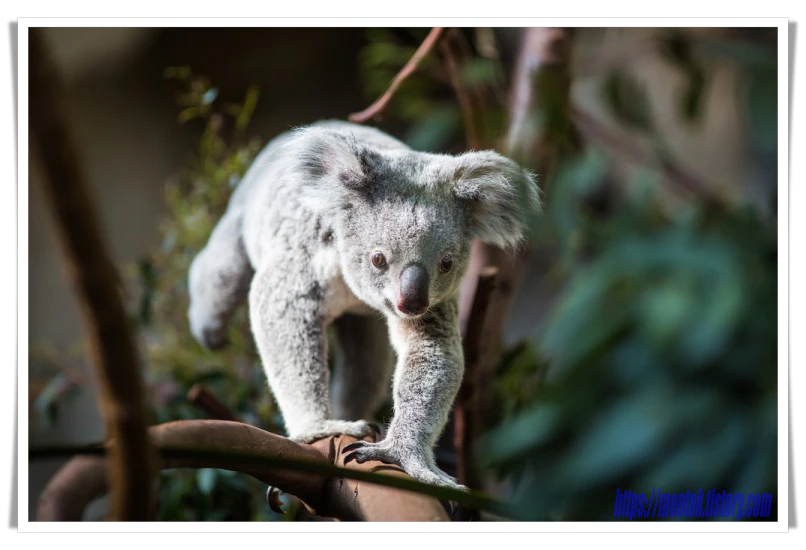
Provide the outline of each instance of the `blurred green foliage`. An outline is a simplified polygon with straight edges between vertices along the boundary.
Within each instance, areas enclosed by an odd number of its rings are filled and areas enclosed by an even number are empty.
[[[534,252],[551,258],[553,280],[558,284],[554,308],[530,339],[506,353],[498,377],[499,420],[480,445],[482,470],[504,481],[510,495],[507,516],[530,520],[612,520],[616,488],[649,493],[656,487],[668,492],[715,488],[741,492],[772,492],[777,506],[777,222],[749,203],[734,205],[697,195],[669,202],[663,166],[648,166],[629,181],[614,183],[609,158],[594,142],[575,154],[567,157],[549,182],[544,215],[534,228]],[[744,62],[746,109],[741,115],[752,123],[755,154],[775,152],[776,105],[774,94],[757,89],[775,83],[774,50],[763,64],[756,46],[739,51]],[[644,93],[628,76],[616,71],[603,79],[602,93],[616,119],[657,139]],[[703,114],[703,74],[684,34],[676,33],[670,39],[674,61],[690,78],[679,103],[679,117],[694,124]],[[762,165],[775,186],[775,154]]]
[[[245,309],[236,313],[229,330],[230,345],[223,351],[211,352],[200,347],[190,335],[187,318],[188,299],[187,274],[194,256],[205,244],[216,223],[226,208],[231,193],[261,147],[260,139],[246,139],[247,126],[258,100],[258,89],[249,88],[241,104],[222,103],[217,90],[206,78],[194,75],[188,67],[172,67],[165,70],[165,77],[178,83],[181,89],[177,97],[180,123],[196,125],[200,133],[198,147],[177,179],[165,187],[166,217],[161,227],[162,241],[160,248],[131,270],[140,282],[140,293],[134,311],[148,359],[147,380],[151,388],[154,422],[207,417],[206,413],[188,401],[187,392],[195,383],[202,383],[228,407],[236,418],[272,431],[281,431],[281,425],[252,342]],[[272,520],[280,518],[265,503],[265,486],[250,477],[222,470],[204,469],[170,471],[161,473],[159,519],[170,521]]]
[[[743,492],[775,491],[777,477],[777,271],[776,226],[749,207],[708,209],[694,202],[670,217],[662,211],[650,184],[637,180],[634,190],[603,219],[576,210],[573,219],[564,219],[580,198],[574,192],[548,202],[547,225],[554,225],[560,256],[566,254],[557,304],[541,332],[504,364],[501,381],[504,404],[514,395],[518,405],[484,441],[484,464],[510,479],[513,487],[512,514],[520,518],[578,520],[611,519],[616,487],[649,493],[655,486],[669,491],[717,488]],[[585,158],[558,178],[557,187],[579,188],[579,170],[593,171],[602,165]],[[532,389],[532,396],[518,395],[525,390]]]

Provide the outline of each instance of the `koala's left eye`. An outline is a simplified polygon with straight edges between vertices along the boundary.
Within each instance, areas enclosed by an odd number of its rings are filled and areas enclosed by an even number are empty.
[[[453,263],[452,258],[450,254],[446,254],[443,258],[440,263],[440,269],[442,273],[448,273],[452,269]]]
[[[380,252],[376,251],[371,258],[372,264],[378,269],[385,269],[387,266],[387,261],[384,255]]]

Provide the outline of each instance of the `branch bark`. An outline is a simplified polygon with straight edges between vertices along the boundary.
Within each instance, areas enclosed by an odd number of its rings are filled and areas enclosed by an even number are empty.
[[[100,392],[100,402],[109,437],[117,442],[110,451],[109,472],[112,518],[119,520],[145,520],[150,519],[153,501],[151,492],[154,458],[146,433],[143,382],[141,378],[137,353],[117,285],[118,279],[101,238],[103,232],[87,188],[69,122],[61,83],[40,29],[34,28],[29,31],[30,107],[29,113],[32,147],[43,167],[45,190],[52,208],[72,282],[79,296],[87,344]]]
[[[383,521],[447,521],[448,517],[443,507],[437,499],[407,491],[362,481],[269,467],[251,461],[228,457],[227,453],[238,453],[303,462],[344,466],[341,450],[357,439],[345,436],[327,438],[309,445],[301,444],[243,423],[213,420],[190,420],[173,422],[151,427],[148,434],[158,449],[219,452],[217,456],[166,458],[162,468],[220,468],[245,473],[271,486],[298,497],[323,517],[337,517],[344,520]],[[37,519],[43,521],[79,521],[88,503],[106,492],[106,459],[96,456],[80,456],[73,459],[53,477],[39,499]],[[350,463],[347,468],[372,472],[382,471],[386,475],[411,479],[400,468],[373,461],[362,464]]]
[[[483,148],[477,125],[478,114],[473,104],[473,99],[462,83],[460,77],[460,63],[453,47],[458,31],[451,29],[446,39],[441,42],[440,49],[451,84],[455,92],[462,116],[468,148],[472,150],[479,150]]]
[[[465,372],[454,411],[454,446],[457,457],[457,477],[462,484],[474,489],[478,489],[478,481],[473,468],[473,444],[475,440],[477,427],[474,417],[475,403],[479,389],[477,375],[484,351],[482,347],[486,316],[489,303],[495,288],[498,271],[496,267],[487,267],[480,272],[468,325],[463,337],[463,344],[465,360]]]
[[[228,407],[222,403],[218,398],[201,384],[197,383],[190,388],[187,393],[187,397],[190,402],[207,412],[211,418],[219,420],[234,421],[238,420]]]
[[[568,107],[570,84],[568,61],[571,37],[569,29],[547,28],[527,28],[522,31],[521,43],[513,75],[509,111],[509,126],[503,152],[524,166],[536,170],[542,182],[547,182],[564,142],[568,126]],[[530,260],[531,252],[528,247],[516,253],[508,252],[480,242],[474,242],[469,270],[463,282],[460,300],[460,321],[465,328],[470,316],[479,273],[489,265],[500,268],[496,289],[491,298],[483,338],[484,357],[480,358],[476,383],[481,387],[492,387],[499,349],[499,343],[512,302]],[[480,421],[492,405],[492,392],[479,393],[476,414]]]
[[[363,124],[378,117],[386,107],[400,86],[407,78],[413,74],[422,62],[434,48],[438,42],[444,30],[442,27],[434,27],[429,33],[410,59],[392,81],[388,89],[371,105],[366,109],[360,112],[349,115],[348,120],[355,123]]]

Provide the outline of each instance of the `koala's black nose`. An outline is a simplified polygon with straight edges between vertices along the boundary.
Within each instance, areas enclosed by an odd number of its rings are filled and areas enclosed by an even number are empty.
[[[400,279],[400,294],[397,307],[403,313],[415,315],[424,313],[429,304],[429,277],[427,271],[419,265],[414,264],[405,268],[401,274]]]

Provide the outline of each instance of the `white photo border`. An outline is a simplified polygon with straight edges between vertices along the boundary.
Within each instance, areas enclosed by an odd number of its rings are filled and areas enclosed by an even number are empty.
[[[242,532],[316,533],[379,532],[497,532],[520,533],[554,532],[625,533],[787,532],[789,519],[789,163],[789,22],[786,18],[503,18],[496,17],[474,18],[417,17],[251,18],[206,17],[202,18],[19,18],[18,23],[18,291],[18,481],[18,531],[23,532],[69,533],[74,532],[124,533],[128,532],[181,533]],[[28,28],[35,27],[390,27],[474,26],[519,27],[548,25],[568,27],[777,27],[778,37],[778,409],[778,491],[776,495],[778,518],[777,522],[649,522],[645,521],[579,522],[477,522],[431,524],[425,523],[409,524],[402,530],[400,525],[363,523],[306,523],[303,530],[298,523],[276,522],[259,523],[243,522],[196,523],[162,522],[132,524],[107,522],[59,523],[37,522],[28,517],[28,366],[29,361],[28,316],[29,169],[28,154]]]

